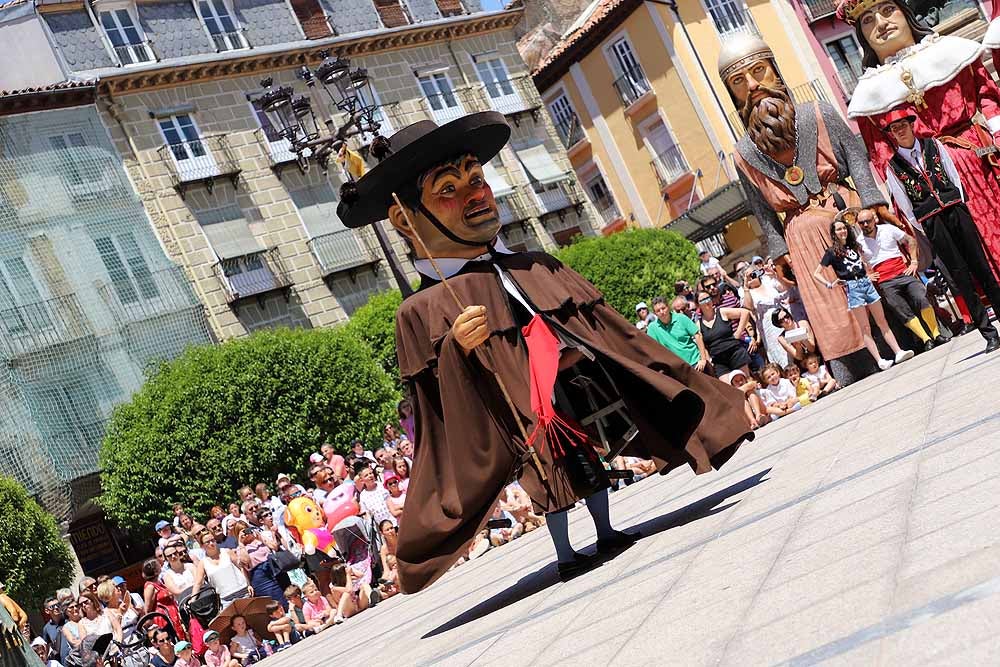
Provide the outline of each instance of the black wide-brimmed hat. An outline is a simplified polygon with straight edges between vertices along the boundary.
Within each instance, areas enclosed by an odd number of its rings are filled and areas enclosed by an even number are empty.
[[[421,174],[443,162],[464,154],[475,155],[484,165],[496,156],[509,139],[511,131],[502,114],[491,111],[470,114],[441,126],[429,120],[419,121],[404,128],[388,138],[390,153],[356,182],[356,195],[342,197],[337,210],[339,218],[348,228],[357,228],[385,219],[392,202],[392,193],[410,184]]]

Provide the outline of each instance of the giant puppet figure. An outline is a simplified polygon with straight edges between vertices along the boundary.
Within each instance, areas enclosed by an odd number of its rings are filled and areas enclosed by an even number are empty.
[[[776,67],[771,49],[759,37],[741,36],[726,41],[719,59],[719,74],[729,90],[748,132],[738,143],[734,159],[751,208],[763,228],[769,251],[779,265],[805,276],[818,265],[830,242],[829,227],[840,206],[885,207],[886,202],[874,182],[864,149],[833,107],[823,102],[794,104]],[[844,385],[856,379],[870,368],[863,356],[851,357],[865,348],[865,335],[848,309],[844,290],[825,289],[814,280],[804,279],[796,281],[821,353],[830,362],[833,372]]]
[[[1000,91],[981,62],[983,48],[978,42],[958,37],[937,35],[916,19],[906,4],[892,0],[843,0],[836,14],[854,28],[862,48],[864,71],[849,103],[848,116],[856,120],[876,171],[882,177],[897,148],[888,133],[886,120],[891,112],[903,112],[914,117],[913,130],[918,139],[936,138],[948,151],[960,178],[968,208],[996,274],[1000,253],[1000,154],[994,144],[1000,128]]]
[[[685,464],[701,474],[722,465],[747,438],[741,392],[690,367],[610,308],[593,285],[546,253],[511,253],[497,237],[501,227],[495,200],[482,169],[509,140],[510,128],[499,113],[481,111],[440,126],[423,120],[372,143],[372,154],[381,161],[343,192],[338,212],[345,225],[354,229],[386,218],[412,246],[422,282],[418,291],[404,301],[396,316],[396,344],[401,377],[408,386],[416,411],[416,448],[397,551],[401,591],[418,592],[447,571],[486,524],[505,485],[518,477],[538,512],[547,512],[561,576],[573,576],[593,565],[593,559],[574,552],[568,540],[566,510],[585,497],[598,531],[598,552],[612,552],[631,544],[638,536],[612,530],[608,517],[608,478],[579,422],[594,410],[578,398],[585,379],[601,383],[612,402],[618,396],[638,432],[625,450],[654,460],[661,473]]]

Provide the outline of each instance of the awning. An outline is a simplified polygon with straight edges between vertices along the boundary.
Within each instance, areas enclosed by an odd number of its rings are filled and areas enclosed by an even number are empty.
[[[514,151],[528,172],[532,179],[543,185],[561,181],[569,178],[569,173],[558,166],[544,144],[533,147]]]
[[[501,176],[497,170],[491,163],[487,162],[486,164],[482,165],[485,178],[492,190],[495,197],[500,197],[508,195],[514,191],[514,188]]]
[[[230,259],[259,253],[266,250],[251,232],[247,222],[236,210],[226,208],[220,211],[213,211],[198,215],[199,221],[215,253],[222,259]]]
[[[701,200],[684,213],[667,224],[664,228],[680,233],[692,242],[698,242],[722,232],[729,225],[752,213],[740,182],[734,181],[718,189]]]

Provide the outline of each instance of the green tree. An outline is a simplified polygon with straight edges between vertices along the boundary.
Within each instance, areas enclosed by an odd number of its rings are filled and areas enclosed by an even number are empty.
[[[9,595],[27,610],[39,609],[46,597],[71,583],[74,561],[67,544],[62,539],[54,517],[40,506],[18,482],[6,477],[0,477],[0,577]]]
[[[216,503],[234,498],[238,486],[273,480],[277,473],[301,471],[307,456],[328,440],[344,453],[353,437],[376,443],[381,439],[381,426],[393,419],[399,395],[390,377],[379,367],[367,346],[344,327],[330,329],[265,331],[220,345],[189,348],[182,356],[161,365],[130,401],[118,407],[112,417],[100,453],[102,489],[99,504],[121,525],[140,534],[149,531],[156,520],[169,515],[172,502],[181,502],[201,518]]]
[[[344,326],[368,345],[380,366],[387,373],[398,383],[399,375],[395,341],[395,315],[402,302],[400,290],[390,290],[372,295],[366,304],[356,310]]]
[[[655,296],[673,297],[673,284],[679,280],[687,280],[693,285],[700,275],[700,265],[695,245],[677,233],[660,229],[635,229],[607,236],[583,237],[556,253],[559,259],[591,281],[604,294],[606,302],[628,318],[634,317],[634,305],[640,301],[648,302]]]

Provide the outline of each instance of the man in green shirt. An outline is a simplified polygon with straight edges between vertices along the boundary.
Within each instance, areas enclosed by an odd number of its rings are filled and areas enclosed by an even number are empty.
[[[709,361],[709,356],[703,342],[699,326],[684,314],[673,313],[664,298],[658,297],[652,301],[654,313],[658,319],[648,325],[646,330],[649,336],[667,348],[683,360],[700,371],[704,370]]]

